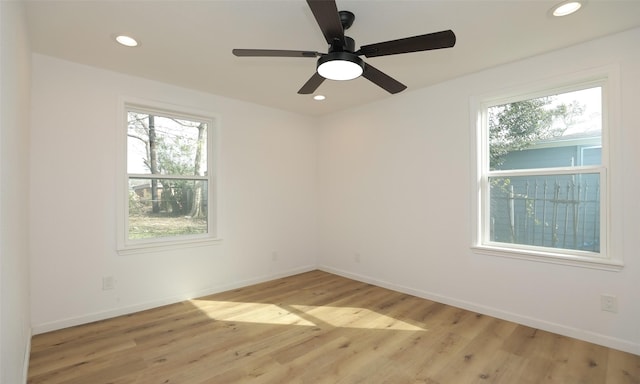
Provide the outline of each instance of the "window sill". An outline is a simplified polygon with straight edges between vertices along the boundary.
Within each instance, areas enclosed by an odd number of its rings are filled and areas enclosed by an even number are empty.
[[[199,239],[159,241],[148,243],[131,244],[117,249],[118,255],[128,255],[137,254],[152,253],[198,247],[210,246],[220,244],[223,240],[220,238],[205,238],[203,239]]]
[[[625,267],[621,261],[601,258],[543,252],[539,252],[532,250],[509,249],[501,247],[485,245],[477,245],[471,247],[473,252],[479,254],[539,262],[555,264],[578,267],[619,272]]]

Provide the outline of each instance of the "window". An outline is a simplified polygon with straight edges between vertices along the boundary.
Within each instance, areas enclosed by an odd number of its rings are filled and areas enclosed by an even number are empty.
[[[608,78],[601,77],[580,82],[502,97],[486,97],[476,102],[477,123],[475,128],[477,148],[476,206],[477,218],[474,233],[474,248],[485,253],[544,261],[591,266],[620,264],[609,255],[608,240],[609,227],[608,182],[608,143],[607,96]]]
[[[123,183],[127,193],[124,199],[119,249],[123,250],[198,243],[216,238],[215,203],[215,178],[213,163],[213,153],[214,119],[209,116],[149,107],[131,103],[124,103],[125,130],[126,183]]]

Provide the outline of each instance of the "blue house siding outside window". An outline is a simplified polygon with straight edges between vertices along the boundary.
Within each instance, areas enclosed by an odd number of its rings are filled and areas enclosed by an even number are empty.
[[[491,178],[490,241],[599,252],[600,198],[600,174],[582,174],[563,174],[540,176],[523,176],[495,177]],[[567,141],[558,146],[532,148],[508,153],[500,167],[503,170],[530,168],[549,168],[601,164],[601,145],[585,144],[583,139],[580,145]]]

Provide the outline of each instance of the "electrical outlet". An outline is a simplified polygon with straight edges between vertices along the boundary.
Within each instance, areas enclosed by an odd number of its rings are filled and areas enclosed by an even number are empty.
[[[115,287],[115,280],[113,276],[104,276],[102,280],[102,289],[105,290],[113,290]]]
[[[618,308],[617,297],[613,295],[610,295],[605,294],[601,295],[601,310],[609,312],[616,313],[618,312]]]
[[[278,260],[279,256],[277,252],[276,251],[272,251],[271,256],[273,262],[274,260],[274,262]]]
[[[359,263],[361,262],[361,257],[360,253],[356,252],[354,255],[354,262]]]

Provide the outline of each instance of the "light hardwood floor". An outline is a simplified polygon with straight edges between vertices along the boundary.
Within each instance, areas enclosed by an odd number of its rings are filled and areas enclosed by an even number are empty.
[[[314,271],[290,277],[116,318],[39,335],[33,337],[28,383],[103,384],[147,383],[152,384],[241,383],[412,383],[464,384],[469,383],[640,383],[640,356],[630,354],[535,329],[318,271]]]

